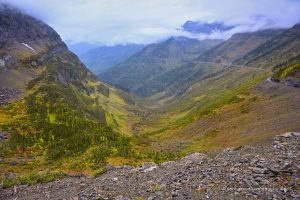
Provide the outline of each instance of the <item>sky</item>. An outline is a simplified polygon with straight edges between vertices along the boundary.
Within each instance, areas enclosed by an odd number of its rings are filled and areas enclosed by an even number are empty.
[[[194,37],[202,39],[209,38],[221,38],[226,39],[235,33],[253,31],[266,28],[279,27],[289,27],[300,22],[300,0],[0,0],[0,2],[7,2],[38,18],[52,26],[61,36],[66,41],[96,43],[111,45],[129,43],[141,43],[145,44],[155,42],[173,36],[181,36]],[[215,32],[209,35],[193,35],[179,29],[187,20],[209,22],[218,21],[223,22],[228,25],[234,25],[237,27],[224,33]]]

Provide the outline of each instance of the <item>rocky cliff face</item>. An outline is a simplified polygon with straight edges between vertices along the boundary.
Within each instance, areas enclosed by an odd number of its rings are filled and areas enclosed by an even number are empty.
[[[18,10],[8,5],[2,4],[0,7],[1,16],[0,17],[0,21],[1,25],[0,29],[1,35],[1,48],[10,42],[12,38],[19,42],[27,42],[39,40],[60,41],[59,35],[50,27],[44,23],[30,16],[25,14]]]
[[[287,133],[275,137],[272,146],[258,147],[252,147],[248,146],[232,149],[227,149],[220,153],[215,155],[208,155],[200,153],[192,154],[181,159],[182,160],[167,162],[157,166],[155,163],[146,163],[139,167],[135,168],[131,166],[115,167],[108,167],[108,172],[96,178],[74,177],[70,177],[58,181],[37,186],[21,186],[2,191],[2,196],[0,199],[68,199],[116,199],[120,200],[141,199],[146,199],[150,200],[159,199],[300,199],[300,133]]]

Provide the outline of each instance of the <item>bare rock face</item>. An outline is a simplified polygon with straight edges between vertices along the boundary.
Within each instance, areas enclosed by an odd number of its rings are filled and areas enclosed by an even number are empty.
[[[160,199],[296,199],[300,199],[300,133],[294,132],[290,132],[274,137],[273,146],[259,147],[244,147],[240,149],[228,149],[216,155],[212,156],[200,153],[195,153],[187,156],[177,161],[171,161],[158,165],[154,163],[148,163],[136,168],[130,166],[112,167],[104,174],[96,178],[76,177],[70,177],[53,182],[36,186],[19,186],[5,190],[0,194],[0,199],[94,199],[147,199],[151,200]]]
[[[44,23],[28,15],[9,5],[5,4],[0,4],[0,72],[8,69],[15,68],[24,64],[22,59],[30,54],[33,55],[37,55],[41,52],[35,49],[35,47],[44,47],[42,49],[46,49],[45,46],[49,49],[54,46],[63,46],[66,48],[60,37],[51,27]],[[29,64],[34,67],[36,67],[38,63],[36,62],[30,62]]]
[[[10,5],[2,4],[0,6],[0,20],[1,24],[0,29],[0,48],[5,47],[10,41],[11,43],[12,38],[16,40],[21,43],[28,42],[36,40],[54,40],[59,41],[60,39],[59,35],[50,27],[44,23],[35,19],[32,17],[23,13]]]

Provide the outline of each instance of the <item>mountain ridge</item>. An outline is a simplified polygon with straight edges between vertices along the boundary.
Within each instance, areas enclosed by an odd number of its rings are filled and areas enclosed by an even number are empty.
[[[152,84],[151,83],[150,79],[167,72],[178,67],[184,63],[188,62],[192,60],[197,56],[208,49],[220,42],[219,40],[213,40],[199,41],[195,39],[190,39],[182,37],[180,38],[171,38],[161,43],[149,45],[143,49],[132,56],[122,63],[112,68],[106,72],[102,74],[100,74],[100,78],[107,82],[112,84],[121,86],[130,90],[131,91],[139,91],[144,89],[143,84],[149,80],[148,86]],[[145,93],[139,93],[143,95],[148,96],[156,92],[156,88],[153,88],[153,90],[150,90]]]

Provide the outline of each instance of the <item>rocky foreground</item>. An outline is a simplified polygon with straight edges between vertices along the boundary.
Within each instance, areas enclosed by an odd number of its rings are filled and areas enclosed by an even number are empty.
[[[296,199],[300,199],[300,133],[287,133],[280,136],[275,136],[273,146],[259,147],[245,147],[233,149],[226,149],[222,153],[210,156],[205,154],[197,153],[187,156],[177,161],[168,162],[158,165],[151,163],[146,163],[142,166],[135,168],[131,166],[109,167],[108,172],[97,178],[75,177],[70,177],[49,183],[32,186],[20,186],[0,191],[0,199],[71,199],[75,200],[84,199],[146,199],[150,200],[159,199]]]

